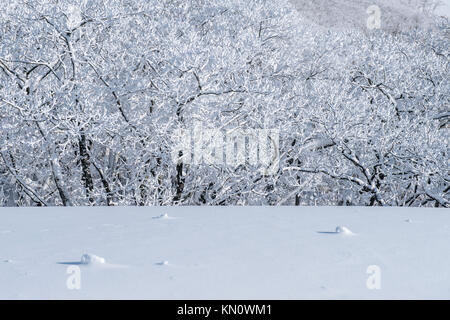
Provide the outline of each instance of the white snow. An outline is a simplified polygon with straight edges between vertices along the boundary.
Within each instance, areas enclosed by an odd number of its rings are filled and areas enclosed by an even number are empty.
[[[345,235],[354,235],[354,234],[351,230],[344,226],[337,226],[336,229],[336,233],[339,233]]]
[[[162,214],[158,216],[152,217],[155,219],[176,219],[173,217],[168,217],[170,216],[166,213]]]
[[[81,264],[90,265],[103,264],[105,263],[105,259],[101,257],[91,254],[83,254],[81,258]]]
[[[158,207],[55,208],[0,208],[0,230],[12,230],[0,236],[0,299],[262,299],[450,299],[450,256],[447,251],[450,237],[450,209],[330,207]],[[381,290],[369,290],[366,285],[372,266],[379,266]],[[81,289],[67,289],[68,278],[79,267]],[[345,234],[349,229],[358,236],[336,236],[336,225]],[[94,266],[83,264],[84,260],[96,260],[107,261]],[[165,213],[181,219],[152,219]],[[99,256],[92,255],[80,257],[86,251]]]

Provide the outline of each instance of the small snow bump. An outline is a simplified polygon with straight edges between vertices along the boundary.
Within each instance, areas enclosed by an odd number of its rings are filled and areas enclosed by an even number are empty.
[[[5,259],[4,261],[3,259],[3,262],[8,263],[12,263],[13,261],[9,259]]]
[[[81,258],[80,263],[85,265],[98,264],[103,264],[105,263],[105,259],[101,257],[91,254],[83,254]]]
[[[351,230],[344,226],[337,226],[336,229],[336,233],[347,235],[353,235],[353,232]]]
[[[161,266],[165,266],[169,265],[169,262],[167,261],[164,261],[160,262],[156,263],[156,264]]]
[[[162,214],[158,216],[153,217],[153,219],[173,219],[175,218],[171,217],[166,213],[165,213],[163,214]]]

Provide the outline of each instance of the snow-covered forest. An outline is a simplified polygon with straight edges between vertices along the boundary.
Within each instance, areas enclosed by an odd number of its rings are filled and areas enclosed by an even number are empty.
[[[419,16],[408,16],[405,24],[394,24],[394,10],[381,10],[381,28],[370,29],[363,27],[328,28],[326,24],[313,22],[311,11],[301,11],[301,1],[273,0],[124,0],[90,1],[13,0],[3,4],[0,14],[0,200],[1,206],[162,205],[333,205],[450,207],[449,135],[450,97],[450,24],[447,18],[433,15],[430,1],[409,1],[410,5],[429,3]],[[274,156],[261,164],[250,161],[251,155],[231,166],[210,159],[212,154],[216,156],[224,140],[214,141],[215,149],[206,143],[199,148],[207,151],[199,161],[184,161],[191,146],[180,146],[180,132],[193,132],[198,125],[205,132],[216,130],[224,134],[270,130],[279,134],[269,148]],[[364,8],[360,18],[363,26],[369,17]],[[251,149],[249,137],[244,137],[242,144]]]

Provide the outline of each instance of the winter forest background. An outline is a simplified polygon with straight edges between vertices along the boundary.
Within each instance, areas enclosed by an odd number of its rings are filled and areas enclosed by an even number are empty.
[[[449,48],[450,26],[448,18],[432,15],[436,2],[419,0],[327,1],[241,0],[119,0],[103,1],[13,0],[3,4],[0,16],[0,204],[4,206],[159,205],[275,205],[450,206],[449,142],[450,116]],[[215,163],[181,161],[186,152],[174,150],[181,131],[191,131],[199,122],[204,129],[219,129],[223,132],[277,129],[276,157],[277,171],[268,173],[249,161],[232,166]],[[367,9],[372,3],[381,7],[381,29],[366,28]]]

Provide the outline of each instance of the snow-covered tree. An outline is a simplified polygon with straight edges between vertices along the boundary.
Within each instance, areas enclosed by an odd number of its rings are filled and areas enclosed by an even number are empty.
[[[99,2],[84,0],[71,1],[17,0],[10,3],[0,13],[0,198],[4,205],[143,205],[320,204],[449,206],[449,63],[448,20],[434,20],[432,28],[407,29],[400,32],[324,30],[310,25],[288,1],[116,0]],[[181,140],[179,132],[191,133],[190,144],[196,142],[196,127],[204,137],[210,133],[218,147],[226,144],[225,136],[275,129],[280,137],[270,137],[275,157],[268,160],[265,170],[248,159],[232,166],[210,161],[186,161],[191,157],[198,157],[198,149],[189,155],[189,148],[173,149]],[[249,148],[251,136],[241,140]],[[276,164],[278,169],[268,173],[267,168]]]

